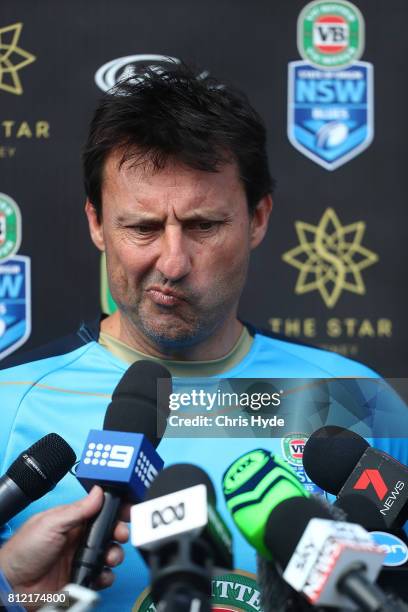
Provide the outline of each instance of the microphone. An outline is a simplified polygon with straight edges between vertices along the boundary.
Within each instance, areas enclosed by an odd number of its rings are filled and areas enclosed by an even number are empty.
[[[263,612],[309,612],[313,608],[316,612],[321,611],[327,611],[327,607],[314,606],[310,603],[289,585],[283,579],[274,562],[267,560],[257,553],[257,574],[260,593],[260,601]],[[313,498],[326,508],[330,514],[332,519],[339,521],[345,520],[345,514],[342,510],[332,507],[324,498],[315,495]]]
[[[404,598],[408,597],[407,571],[408,567],[408,541],[404,530],[388,530],[384,520],[379,519],[376,505],[369,499],[358,494],[348,494],[337,500],[333,506],[344,511],[349,520],[359,524],[369,531],[375,543],[383,549],[385,553],[382,570],[377,580],[378,585],[383,588],[397,593]]]
[[[326,426],[314,432],[305,445],[303,457],[303,465],[309,477],[318,485],[330,493],[337,495],[339,500],[350,494],[355,494],[372,502],[377,509],[377,527],[373,516],[371,528],[382,528],[383,524],[388,529],[394,529],[402,526],[407,518],[408,502],[408,468],[387,454],[372,447],[358,434],[337,426]]]
[[[163,466],[163,462],[154,447],[161,441],[156,430],[165,417],[165,409],[169,410],[169,396],[171,392],[171,376],[167,369],[154,361],[138,361],[129,367],[113,392],[112,400],[106,411],[103,430],[90,430],[76,475],[83,487],[89,491],[95,483],[104,489],[104,504],[97,516],[90,523],[83,544],[78,551],[73,564],[72,582],[88,587],[103,568],[105,552],[109,543],[122,501],[137,503],[143,500],[147,489],[151,484]],[[163,379],[162,393],[158,402],[157,389],[157,379]]]
[[[285,461],[262,449],[256,449],[245,454],[235,461],[225,472],[223,478],[223,490],[226,503],[236,525],[249,544],[268,560],[272,559],[271,555],[264,543],[265,535],[265,522],[258,517],[270,512],[285,499],[301,496],[308,497],[309,495],[303,487],[293,471]]]
[[[215,508],[216,498],[214,487],[208,476],[202,469],[190,464],[176,464],[165,469],[159,474],[146,495],[146,501],[131,508],[131,544],[141,550],[151,570],[151,593],[154,602],[160,612],[210,612],[211,576],[215,567],[229,569],[233,568],[232,547],[232,538],[229,530]]]
[[[405,485],[408,469],[388,455],[370,447],[364,439],[355,433],[337,426],[328,426],[314,432],[306,444],[304,451],[304,466],[310,477],[321,486],[333,494],[338,494],[338,498],[334,505],[344,510],[349,520],[358,523],[371,532],[373,540],[386,552],[381,573],[377,581],[380,586],[393,591],[404,597],[408,596],[407,574],[408,564],[408,538],[400,527],[405,522],[407,505],[403,495],[408,491]],[[389,488],[391,493],[385,495],[381,501],[377,493],[383,494],[382,485],[384,481]],[[321,457],[325,458],[326,473],[322,468]]]
[[[72,467],[76,460],[76,456],[72,448],[62,437],[55,433],[49,433],[20,454],[0,479],[0,525],[4,524],[34,501],[51,491]]]
[[[373,542],[369,534],[359,525],[332,520],[330,511],[305,491],[297,489],[294,480],[295,476],[287,465],[284,470],[282,460],[274,457],[267,451],[260,449],[244,455],[232,464],[224,474],[223,485],[226,502],[235,523],[246,539],[267,559],[274,559],[283,572],[282,576],[295,590],[303,594],[312,605],[347,607],[354,604],[367,611],[386,610],[388,605],[386,595],[373,583],[379,573],[384,554]]]
[[[257,553],[257,580],[259,587],[261,608],[263,612],[309,612],[312,608],[311,604],[297,593],[292,587],[283,580],[274,563],[267,560]]]

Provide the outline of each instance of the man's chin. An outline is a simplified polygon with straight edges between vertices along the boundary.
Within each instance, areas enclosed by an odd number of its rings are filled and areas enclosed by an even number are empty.
[[[200,342],[203,338],[203,333],[200,334],[196,327],[182,326],[177,326],[176,324],[169,321],[167,325],[144,325],[144,332],[154,343],[162,348],[175,349],[187,348]]]

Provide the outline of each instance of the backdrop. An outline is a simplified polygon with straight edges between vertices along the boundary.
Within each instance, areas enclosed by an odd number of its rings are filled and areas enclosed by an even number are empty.
[[[166,56],[183,59],[244,90],[265,121],[269,135],[270,168],[278,183],[269,234],[253,256],[248,283],[242,300],[240,316],[253,323],[296,339],[329,348],[364,362],[389,377],[405,377],[408,349],[407,293],[405,271],[407,256],[406,208],[407,204],[407,115],[406,111],[408,39],[404,33],[408,12],[406,0],[357,0],[353,3],[335,2],[212,0],[203,3],[180,0],[62,1],[2,0],[0,15],[0,305],[0,352],[2,360],[76,329],[80,320],[96,317],[102,306],[111,308],[101,279],[99,254],[90,242],[84,215],[80,152],[92,111],[102,91],[124,76],[140,73],[146,64],[163,64]]]

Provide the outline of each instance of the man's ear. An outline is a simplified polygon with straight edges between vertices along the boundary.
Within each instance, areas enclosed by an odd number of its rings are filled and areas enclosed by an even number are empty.
[[[87,199],[85,207],[85,211],[88,221],[89,229],[92,240],[96,247],[101,251],[105,251],[105,246],[103,230],[102,224],[98,221],[96,210],[92,203]]]
[[[252,214],[250,222],[250,245],[252,249],[256,248],[262,241],[267,231],[269,218],[273,204],[272,198],[270,194],[268,194],[259,201]]]

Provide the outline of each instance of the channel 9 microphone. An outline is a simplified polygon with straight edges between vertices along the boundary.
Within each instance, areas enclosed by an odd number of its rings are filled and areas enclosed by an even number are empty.
[[[163,612],[211,612],[211,578],[216,568],[231,569],[233,565],[231,534],[215,508],[216,499],[214,487],[207,474],[199,467],[189,464],[176,464],[166,468],[159,474],[147,493],[145,502],[133,507],[131,511],[131,540],[133,545],[141,551],[151,570],[151,594],[158,611]]]
[[[258,449],[244,455],[232,464],[224,474],[223,485],[226,503],[238,528],[251,545],[263,556],[275,562],[282,572],[283,578],[297,591],[303,594],[312,605],[365,610],[369,612],[401,609],[396,602],[389,603],[386,595],[373,583],[379,573],[384,555],[383,551],[375,545],[371,537],[361,526],[341,521],[334,521],[330,512],[320,501],[311,497],[302,487],[295,474],[285,462],[263,449]]]
[[[105,501],[101,511],[90,524],[83,545],[79,550],[74,560],[73,567],[72,582],[84,586],[89,586],[102,569],[105,551],[111,538],[121,502],[139,503],[143,500],[147,489],[163,466],[163,462],[155,449],[160,440],[157,434],[157,428],[162,426],[169,409],[169,396],[171,392],[171,376],[166,368],[154,361],[138,361],[129,367],[115,389],[105,415],[103,430],[91,430],[88,437],[76,474],[78,479],[88,492],[94,484],[100,485],[104,490]],[[162,379],[162,392],[158,398],[158,379]]]
[[[324,490],[337,496],[339,500],[351,494],[357,494],[366,498],[376,505],[380,525],[385,524],[386,528],[393,529],[400,527],[404,524],[408,517],[408,468],[384,452],[371,447],[362,437],[353,432],[337,426],[326,426],[314,432],[308,440],[304,448],[303,459],[304,468],[309,477]]]
[[[6,523],[17,514],[33,502],[52,490],[73,466],[76,460],[76,456],[72,448],[62,437],[55,433],[49,433],[20,454],[10,466],[5,474],[0,479],[0,526]]]

